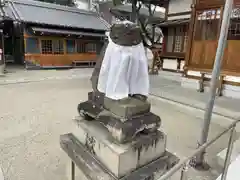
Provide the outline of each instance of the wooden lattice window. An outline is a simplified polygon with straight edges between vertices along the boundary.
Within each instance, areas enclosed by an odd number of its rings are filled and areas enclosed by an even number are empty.
[[[56,54],[64,54],[64,49],[63,40],[53,40],[53,44],[52,42],[53,46],[53,53]]]
[[[40,53],[39,42],[38,43],[38,38],[34,37],[29,37],[31,38],[26,38],[26,46],[25,51],[26,53],[30,53],[35,54],[33,53],[37,54]]]
[[[180,26],[176,27],[169,27],[168,30],[166,46],[166,52],[177,53],[182,53],[186,52],[186,48],[188,36],[188,27],[186,26]]]
[[[228,39],[231,40],[240,40],[240,8],[234,8],[232,12],[230,23],[228,35]]]
[[[67,46],[66,50],[67,48],[67,53],[71,54],[72,53],[76,53],[75,42],[75,40],[66,40],[66,48]]]
[[[52,54],[52,49],[53,51],[52,46],[52,40],[41,40],[41,48],[42,54]]]
[[[76,41],[77,53],[85,53],[86,51],[85,47],[85,43],[79,40]]]
[[[195,35],[195,40],[217,40],[218,34],[218,32],[220,28],[220,24],[221,20],[220,21],[221,14],[221,10],[219,9],[209,9],[211,10],[198,11],[196,15],[197,20],[196,18]]]
[[[184,40],[183,52],[186,52],[187,51],[188,37],[188,33],[186,32],[185,31]]]
[[[41,40],[41,48],[42,54],[64,54],[64,49],[63,40]]]
[[[87,43],[86,46],[86,52],[91,53],[96,53],[97,51],[97,47],[96,43]]]
[[[182,50],[183,36],[184,36],[183,32],[184,34],[183,29],[183,27],[178,27],[176,28],[175,29],[175,37],[174,48],[174,52],[181,52]]]

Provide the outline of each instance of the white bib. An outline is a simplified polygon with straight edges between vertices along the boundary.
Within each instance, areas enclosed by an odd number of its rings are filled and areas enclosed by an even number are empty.
[[[148,64],[146,54],[144,49],[143,42],[138,45],[129,47],[130,46],[122,46],[115,44],[109,36],[109,43],[105,53],[100,72],[98,82],[98,90],[103,93],[105,93],[106,97],[116,100],[118,100],[126,97],[130,94],[141,94],[147,96],[149,93],[149,85]]]

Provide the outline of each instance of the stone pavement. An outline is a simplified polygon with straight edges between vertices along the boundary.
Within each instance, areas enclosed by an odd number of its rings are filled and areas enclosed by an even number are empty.
[[[208,93],[200,93],[195,90],[185,88],[181,87],[181,78],[180,74],[167,72],[161,72],[156,76],[150,76],[151,88],[151,95],[158,97],[188,106],[198,109],[204,110],[208,99]],[[92,72],[92,68],[71,69],[59,70],[36,70],[28,71],[22,68],[16,67],[18,68],[10,67],[5,77],[0,77],[0,85],[5,85],[9,84],[22,83],[35,82],[49,80],[72,79],[85,78],[90,77]],[[240,109],[239,105],[240,103],[240,99],[235,99],[224,97],[217,97],[215,106],[214,113],[234,119],[240,118]]]
[[[150,81],[151,79],[151,95],[162,98],[166,100],[172,101],[178,103],[198,109],[205,110],[206,104],[208,100],[209,96],[209,93],[200,93],[195,90],[185,88],[181,87],[181,79],[180,75],[173,73],[163,72],[159,72],[161,73],[157,76],[151,76]],[[235,99],[224,97],[217,97],[215,102],[214,111],[212,111],[216,114],[227,117],[233,119],[239,119],[240,117],[240,99]]]
[[[177,103],[193,108],[201,110],[205,110],[206,103],[208,99],[208,93],[200,93],[195,90],[185,88],[181,87],[181,75],[177,73],[164,72],[162,71],[156,76],[150,76],[151,87],[150,92],[153,97],[151,98],[157,97],[169,101]],[[5,77],[0,77],[0,85],[7,85],[12,84],[36,82],[52,80],[60,80],[90,78],[93,69],[89,68],[54,70],[36,70],[28,71],[22,68],[17,67],[10,67]],[[239,119],[240,115],[240,100],[223,97],[217,97],[216,100],[213,113],[222,116],[226,117],[230,119]]]
[[[80,79],[68,79],[50,80],[21,84],[11,84],[7,86],[1,86],[0,91],[0,163],[6,180],[66,180],[67,172],[66,168],[68,164],[69,160],[67,156],[61,149],[59,143],[59,135],[70,132],[75,127],[71,120],[77,115],[77,104],[87,98],[87,93],[90,89],[90,83],[88,78],[82,78]],[[184,107],[176,105],[160,100],[152,104],[152,111],[159,115],[162,119],[162,124],[161,129],[168,135],[167,148],[181,158],[188,157],[191,152],[195,150],[202,120],[202,112],[192,109],[185,109]],[[200,180],[215,180],[220,173],[221,168],[216,164],[216,154],[226,147],[228,137],[224,136],[207,151],[207,159],[211,167],[210,171],[204,172],[198,172],[191,170],[189,174],[189,179]],[[210,129],[210,138],[223,131],[225,127],[213,122]],[[217,116],[213,116],[214,122],[222,121],[226,121],[226,117]],[[170,180],[177,180],[174,177]]]
[[[71,69],[62,69],[54,70],[56,69],[42,70],[26,70],[22,68],[17,67],[11,67],[7,69],[8,73],[6,73],[4,77],[0,77],[0,85],[4,85],[20,83],[38,82],[40,81],[51,80],[70,79],[74,79],[90,77],[91,76],[92,68]]]

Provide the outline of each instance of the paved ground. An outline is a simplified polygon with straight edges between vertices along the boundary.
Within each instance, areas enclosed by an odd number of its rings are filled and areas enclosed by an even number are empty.
[[[90,84],[87,77],[90,71],[88,70],[78,71],[73,70],[69,71],[58,71],[58,80],[53,80],[57,73],[50,71],[51,75],[47,76],[45,72],[36,71],[38,75],[34,76],[36,82],[11,84],[0,86],[0,156],[0,166],[2,166],[3,172],[6,180],[65,180],[66,178],[66,166],[68,162],[68,158],[59,147],[59,135],[65,133],[70,132],[73,127],[71,121],[77,114],[76,108],[78,103],[86,99],[86,95],[90,88]],[[159,99],[153,101],[152,109],[156,114],[160,115],[163,121],[162,130],[168,134],[168,141],[167,146],[170,151],[175,153],[181,158],[186,157],[195,149],[202,121],[203,112],[172,103]],[[226,147],[227,137],[224,137],[209,149],[207,154],[208,160],[212,167],[211,171],[200,173],[196,178],[196,172],[191,172],[190,176],[194,176],[194,180],[207,179],[211,180],[217,177],[221,168],[216,164],[215,155],[224,148]],[[211,125],[210,136],[211,137],[222,131],[229,123],[229,119],[216,115],[213,116],[214,121]],[[47,77],[53,77],[38,81],[40,75]],[[75,74],[71,79],[69,74]],[[220,124],[214,122],[226,122]]]
[[[180,74],[164,72],[161,72],[160,75],[156,76],[151,76],[151,94],[162,98],[180,103],[189,106],[204,110],[209,97],[209,93],[200,93],[195,90],[185,88],[181,87],[181,78]],[[214,111],[217,114],[235,119],[239,119],[240,117],[240,109],[239,105],[240,103],[240,99],[235,99],[224,97],[217,97],[216,99]]]
[[[92,68],[72,69],[60,69],[56,70],[52,69],[46,70],[33,70],[28,71],[22,68],[16,67],[11,67],[7,69],[8,74],[6,72],[5,77],[1,77],[0,80],[0,85],[6,85],[18,83],[22,83],[37,82],[48,80],[70,79],[78,79],[80,76],[81,78],[86,77],[84,78],[91,76]]]

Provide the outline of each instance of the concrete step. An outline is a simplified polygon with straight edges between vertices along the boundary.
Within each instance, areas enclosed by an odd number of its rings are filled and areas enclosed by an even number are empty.
[[[240,176],[240,170],[239,172],[240,162],[240,153],[236,158],[230,165],[228,169],[228,171],[227,175],[226,180],[238,180]],[[221,180],[221,176],[223,175],[221,175],[215,180]]]
[[[0,180],[4,180],[3,172],[0,166]]]
[[[234,144],[234,145],[231,157],[231,162],[233,162],[237,157],[238,156],[240,155],[240,139],[239,139],[235,141]],[[217,156],[218,164],[223,167],[224,165],[225,158],[226,156],[227,148],[225,148],[225,149],[217,154]]]

